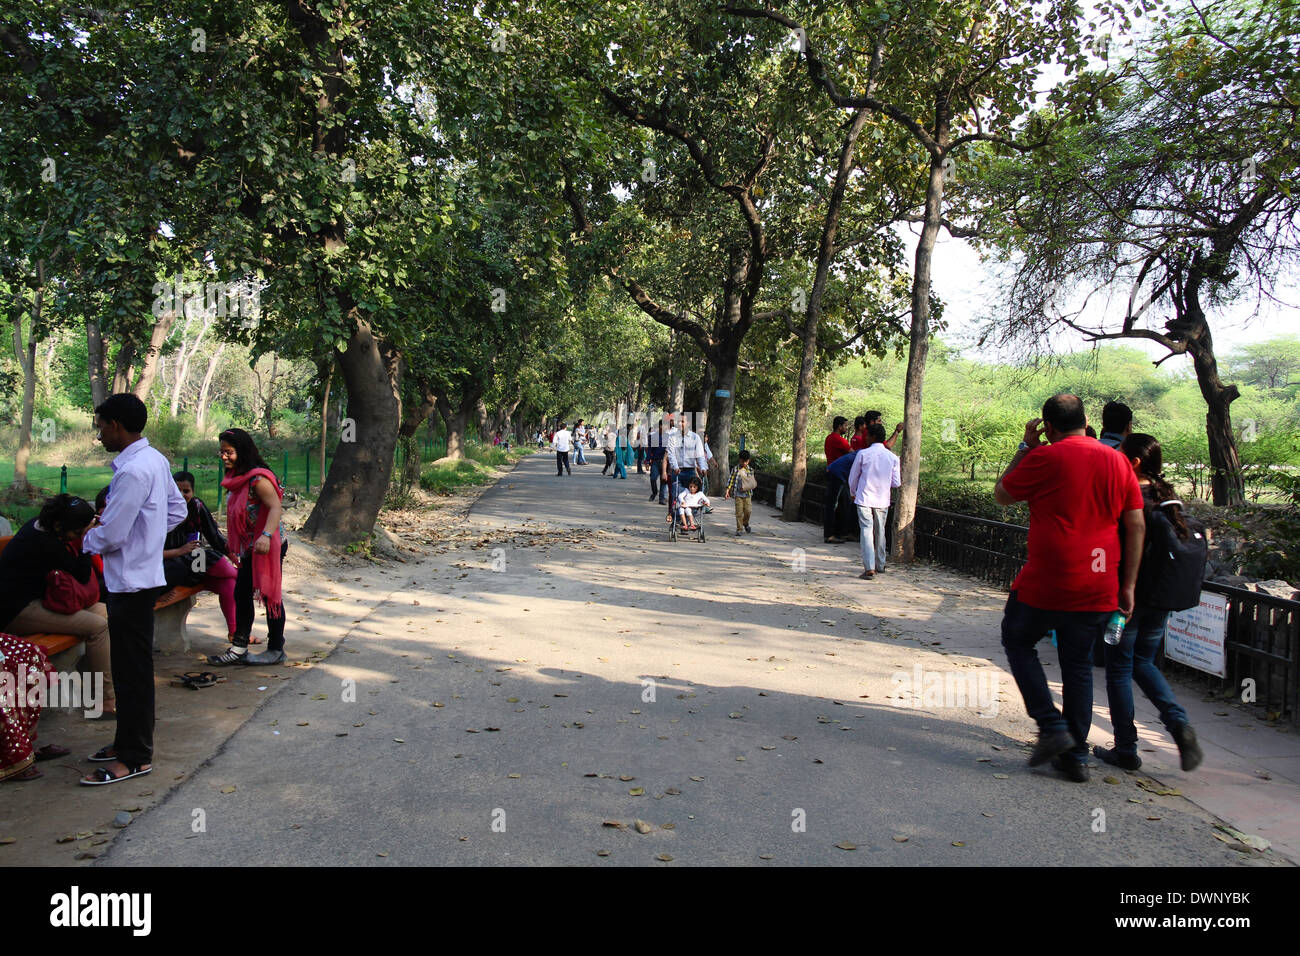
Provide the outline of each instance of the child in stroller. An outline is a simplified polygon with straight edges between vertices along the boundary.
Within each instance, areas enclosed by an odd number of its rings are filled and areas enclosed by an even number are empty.
[[[701,492],[702,482],[698,476],[691,476],[688,481],[687,487],[679,493],[675,514],[679,516],[682,530],[697,533],[700,540],[704,541],[704,531],[699,521],[701,511],[710,504],[709,498]],[[674,534],[676,530],[676,522],[674,522]]]

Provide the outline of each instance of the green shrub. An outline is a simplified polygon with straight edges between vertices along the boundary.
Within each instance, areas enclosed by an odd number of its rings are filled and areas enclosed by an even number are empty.
[[[494,479],[489,468],[472,459],[467,458],[450,462],[441,462],[428,465],[420,472],[420,486],[425,490],[435,493],[448,494],[459,488],[489,483]]]

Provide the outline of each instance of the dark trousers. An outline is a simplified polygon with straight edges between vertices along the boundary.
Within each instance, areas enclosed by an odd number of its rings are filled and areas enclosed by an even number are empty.
[[[236,628],[233,644],[247,647],[254,622],[256,608],[254,604],[252,566],[252,549],[245,551],[241,557],[235,584]],[[267,651],[281,651],[284,646],[285,613],[282,606],[278,614],[267,611]],[[282,540],[280,557],[281,563],[287,550],[287,541]]]
[[[1077,760],[1087,760],[1087,737],[1091,726],[1093,698],[1092,659],[1093,642],[1104,629],[1111,613],[1106,611],[1060,611],[1035,608],[1020,602],[1013,590],[1006,605],[1001,626],[1003,647],[1029,716],[1035,720],[1043,734],[1067,729],[1074,739],[1074,747],[1070,753]],[[1036,648],[1037,643],[1053,628],[1056,632],[1062,685],[1063,711],[1056,709]]]
[[[634,450],[635,460],[637,468],[637,473],[640,475],[643,471],[644,449],[638,447]]]
[[[155,587],[136,592],[109,593],[106,599],[112,676],[116,694],[117,724],[114,748],[121,762],[132,767],[152,763],[155,708],[154,664],[153,656],[154,603],[165,588]]]
[[[605,464],[602,470],[602,475],[607,473],[608,469],[614,464],[615,452],[611,450],[604,450]]]
[[[571,475],[571,471],[568,452],[556,451],[557,472],[557,476],[567,473]]]
[[[664,492],[661,487],[662,483],[660,467],[660,462],[656,460],[649,462],[650,488],[650,498],[659,497],[660,503],[664,503]]]
[[[823,510],[824,539],[839,534],[839,506],[841,494],[846,484],[835,476],[827,473],[825,479]]]

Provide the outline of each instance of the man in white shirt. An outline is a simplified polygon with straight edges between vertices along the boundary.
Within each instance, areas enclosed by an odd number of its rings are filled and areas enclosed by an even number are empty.
[[[877,423],[867,426],[867,436],[872,444],[857,454],[849,475],[848,486],[857,510],[861,532],[860,544],[864,571],[860,577],[868,581],[886,568],[886,520],[891,498],[891,489],[901,484],[900,459],[885,445],[886,437],[883,426]]]
[[[679,426],[673,427],[673,414],[668,415],[670,430],[665,436],[666,444],[664,463],[664,481],[671,481],[669,507],[675,509],[678,496],[692,476],[708,472],[703,440],[697,433],[689,428],[686,413],[681,413]]]
[[[556,452],[557,470],[557,477],[566,474],[572,475],[569,460],[569,453],[573,445],[572,435],[562,421],[559,429],[553,435],[553,446]]]
[[[187,519],[187,505],[172,477],[169,463],[141,434],[147,421],[147,408],[133,393],[113,394],[95,410],[97,432],[106,451],[117,453],[112,463],[114,474],[109,487],[107,504],[98,525],[85,532],[83,550],[103,556],[112,674],[117,696],[117,725],[114,743],[90,758],[104,764],[81,782],[88,785],[105,785],[147,773],[152,769],[155,698],[153,648],[154,602],[167,585],[162,564],[166,534]]]

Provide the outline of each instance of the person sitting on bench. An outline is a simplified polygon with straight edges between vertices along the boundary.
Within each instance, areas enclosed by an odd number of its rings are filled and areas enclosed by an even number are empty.
[[[169,587],[200,585],[216,594],[227,626],[228,641],[232,641],[237,629],[235,593],[237,570],[229,558],[229,547],[213,516],[205,504],[194,492],[194,477],[189,471],[178,471],[173,476],[177,487],[187,504],[187,519],[169,533],[164,544],[164,572]],[[261,643],[261,638],[252,637],[251,644]]]
[[[38,516],[22,526],[0,554],[0,630],[18,636],[48,633],[69,635],[85,642],[84,665],[90,673],[103,673],[103,713],[110,716],[117,711],[112,679],[110,645],[106,605],[101,599],[74,613],[60,613],[43,606],[50,571],[63,571],[85,586],[95,577],[90,555],[83,553],[80,544],[83,535],[95,518],[95,511],[90,503],[76,496],[61,494],[46,500]]]

